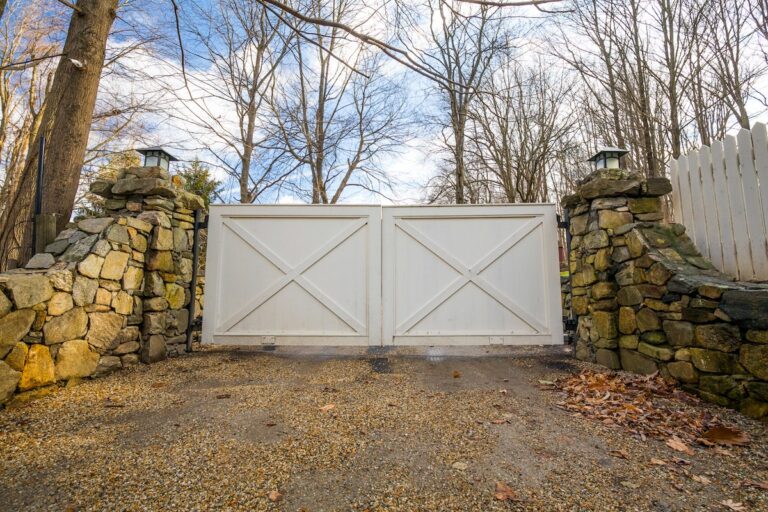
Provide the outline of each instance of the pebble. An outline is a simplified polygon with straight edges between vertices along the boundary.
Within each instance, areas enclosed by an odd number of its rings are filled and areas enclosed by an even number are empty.
[[[296,360],[277,356],[206,348],[189,356],[131,369],[69,387],[20,407],[0,411],[1,508],[11,510],[217,510],[490,511],[653,510],[658,502],[672,510],[703,510],[726,499],[747,504],[749,510],[768,510],[767,492],[740,484],[743,480],[767,481],[765,428],[749,419],[739,420],[754,440],[748,448],[734,448],[732,457],[698,449],[690,467],[673,463],[674,452],[656,440],[640,441],[625,431],[558,410],[559,393],[538,389],[537,379],[553,379],[564,374],[551,371],[534,359],[508,359],[494,364],[507,368],[506,394],[499,393],[499,382],[472,382],[465,370],[461,379],[452,378],[453,366],[446,365],[444,382],[434,382],[422,376],[430,363],[405,359],[392,360],[392,373],[376,374],[365,360]],[[494,485],[500,481],[514,489],[517,500],[494,500]],[[712,484],[703,486],[683,474],[711,474]],[[628,461],[609,456],[609,450],[626,450]],[[664,467],[651,464],[651,458],[668,461]],[[319,409],[332,403],[336,406],[324,413]],[[675,491],[674,481],[686,492]],[[492,424],[501,417],[508,423]]]

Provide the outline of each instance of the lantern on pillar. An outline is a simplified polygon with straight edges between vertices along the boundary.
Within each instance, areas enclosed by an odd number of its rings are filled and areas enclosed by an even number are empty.
[[[626,149],[611,147],[604,147],[599,149],[597,153],[588,160],[595,163],[595,169],[621,169],[620,161],[622,156],[628,153]]]
[[[135,150],[144,156],[144,160],[143,167],[160,167],[166,170],[169,170],[169,163],[175,161],[179,160],[161,147],[150,147],[148,148],[140,148]]]

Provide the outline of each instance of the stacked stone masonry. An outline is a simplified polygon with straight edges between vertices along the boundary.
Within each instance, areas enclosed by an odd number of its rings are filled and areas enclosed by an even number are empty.
[[[194,210],[205,208],[202,199],[177,187],[164,169],[157,167],[134,167],[120,172],[114,181],[100,180],[91,184],[91,192],[104,197],[106,213],[103,217],[87,218],[71,224],[41,253],[36,254],[24,268],[0,274],[0,404],[40,394],[70,380],[98,376],[141,362],[150,363],[184,351],[192,292],[192,250]],[[196,317],[202,313],[202,282],[201,278],[194,290]]]
[[[672,188],[665,178],[643,179],[626,171],[601,169],[582,180],[575,194],[564,199],[563,206],[568,210],[572,237],[570,257],[571,287],[565,300],[578,320],[576,355],[579,359],[596,362],[607,367],[645,374],[656,372],[678,381],[682,386],[709,401],[737,409],[750,416],[759,418],[768,416],[768,284],[738,282],[719,272],[696,249],[681,224],[663,224],[662,199]],[[717,205],[701,205],[712,209]]]

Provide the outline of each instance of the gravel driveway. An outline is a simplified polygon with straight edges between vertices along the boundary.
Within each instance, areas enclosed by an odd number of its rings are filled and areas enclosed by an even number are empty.
[[[391,356],[373,362],[364,358],[321,358],[232,349],[207,349],[188,356],[82,383],[22,406],[0,411],[0,509],[5,510],[405,510],[730,510],[720,502],[742,503],[743,510],[768,510],[768,492],[744,481],[768,481],[768,436],[764,425],[711,405],[680,405],[701,408],[725,417],[751,435],[751,445],[719,452],[697,447],[693,456],[681,456],[656,439],[640,440],[617,428],[558,409],[559,392],[539,388],[540,380],[551,380],[583,368],[560,349],[523,351],[505,357],[459,358]],[[494,487],[500,481],[514,490],[514,499],[495,500]]]

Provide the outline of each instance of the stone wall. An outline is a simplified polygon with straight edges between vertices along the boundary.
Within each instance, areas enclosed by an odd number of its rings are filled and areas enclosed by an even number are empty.
[[[172,182],[167,172],[159,167],[136,167],[123,170],[114,181],[101,180],[92,184],[90,191],[105,198],[106,215],[82,220],[69,226],[41,253],[36,254],[24,268],[0,274],[0,404],[51,389],[53,385],[80,378],[97,376],[141,362],[149,363],[183,352],[190,305],[193,295],[197,298],[196,314],[201,315],[202,279],[192,292],[192,246],[194,210],[204,208],[202,198],[186,192]]]
[[[569,262],[572,277],[570,295],[567,299],[578,319],[576,357],[612,368],[647,374],[657,371],[680,382],[682,386],[710,401],[737,409],[753,417],[768,417],[768,285],[737,282],[716,270],[696,249],[681,224],[663,224],[662,199],[672,188],[665,178],[644,180],[625,171],[600,169],[581,181],[575,194],[564,199],[563,206],[569,211],[572,240]]]

